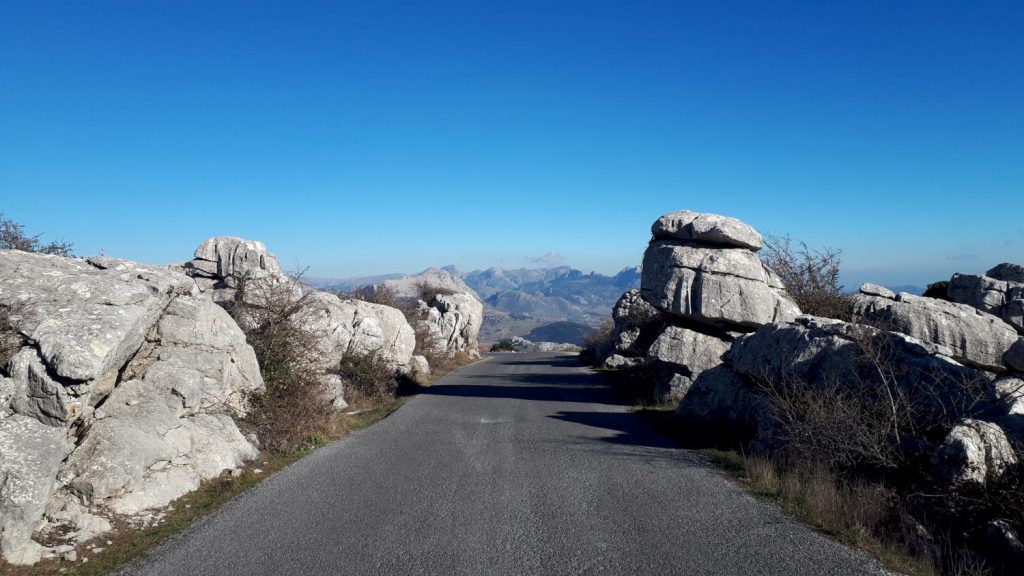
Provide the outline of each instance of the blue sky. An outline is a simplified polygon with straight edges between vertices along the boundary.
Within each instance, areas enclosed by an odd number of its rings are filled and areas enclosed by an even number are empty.
[[[263,240],[288,267],[305,266],[316,276],[357,276],[453,263],[463,268],[531,266],[552,251],[576,267],[608,272],[639,263],[654,218],[671,210],[690,209],[737,216],[760,229],[846,250],[846,282],[922,283],[1024,256],[1024,2],[527,2],[60,2],[0,0],[0,210],[32,231],[72,240],[79,254],[104,253],[149,262],[183,261],[209,235],[236,235]]]

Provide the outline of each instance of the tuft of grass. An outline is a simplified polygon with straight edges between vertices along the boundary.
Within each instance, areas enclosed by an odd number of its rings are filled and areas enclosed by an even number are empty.
[[[185,495],[171,503],[162,519],[150,526],[135,530],[122,521],[115,526],[115,531],[91,542],[104,550],[94,555],[83,545],[78,547],[79,559],[75,562],[66,562],[55,559],[45,560],[33,566],[13,566],[0,560],[0,574],[7,576],[49,576],[58,574],[76,576],[97,576],[108,574],[130,562],[140,558],[148,551],[186,529],[199,519],[215,512],[238,495],[256,486],[266,478],[310,454],[319,448],[384,419],[403,405],[408,398],[400,398],[386,401],[366,410],[340,417],[331,433],[316,433],[296,448],[288,451],[265,451],[241,470],[241,475],[225,474],[203,482],[198,489]]]

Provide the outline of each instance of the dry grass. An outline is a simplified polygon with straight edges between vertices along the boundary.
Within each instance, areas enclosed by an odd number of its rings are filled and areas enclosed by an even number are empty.
[[[59,574],[90,576],[107,574],[142,556],[153,547],[166,541],[191,525],[197,520],[214,512],[238,495],[257,485],[269,476],[311,453],[317,448],[379,421],[391,414],[404,403],[406,399],[392,399],[371,409],[350,415],[339,416],[330,435],[318,436],[301,448],[285,452],[265,452],[243,469],[242,474],[236,477],[226,475],[206,481],[196,490],[172,502],[160,523],[141,529],[128,528],[122,523],[116,532],[99,538],[93,542],[104,550],[97,554],[90,553],[83,547],[79,547],[79,561],[74,563],[55,560],[46,560],[34,566],[13,566],[0,561],[0,574],[7,576],[49,576]]]
[[[762,456],[747,456],[738,448],[704,448],[700,451],[749,492],[778,506],[786,512],[844,543],[878,558],[887,568],[913,576],[936,576],[938,572],[931,558],[914,552],[907,536],[913,535],[902,520],[906,518],[894,492],[882,484],[848,481],[822,469],[787,465]],[[688,432],[679,426],[671,406],[643,406],[634,411],[655,429],[685,446],[695,443]]]

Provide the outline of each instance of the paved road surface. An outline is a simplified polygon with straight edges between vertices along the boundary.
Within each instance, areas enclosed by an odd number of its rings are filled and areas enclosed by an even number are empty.
[[[745,494],[692,453],[674,447],[616,401],[606,386],[569,356],[554,354],[500,354],[453,374],[414,399],[384,421],[325,448],[266,481],[127,570],[128,575],[283,575],[316,574],[400,575],[671,574],[880,574],[874,562],[833,542]]]

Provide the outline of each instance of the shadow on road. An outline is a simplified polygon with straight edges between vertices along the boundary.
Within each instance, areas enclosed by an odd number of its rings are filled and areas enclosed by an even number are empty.
[[[679,448],[673,440],[659,434],[647,423],[631,412],[586,412],[562,411],[549,417],[557,420],[579,424],[615,432],[615,434],[603,437],[602,441],[616,444],[657,448]]]

